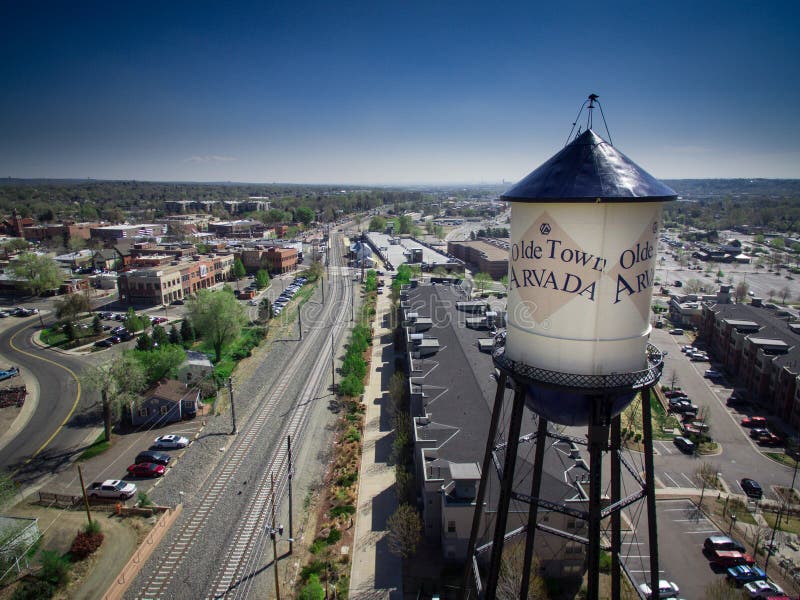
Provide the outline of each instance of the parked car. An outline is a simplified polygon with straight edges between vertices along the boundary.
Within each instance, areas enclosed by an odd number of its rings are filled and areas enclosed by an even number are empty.
[[[137,485],[120,480],[107,480],[102,482],[94,482],[87,487],[87,494],[92,498],[120,499],[123,500],[130,498],[137,492]]]
[[[134,334],[127,330],[125,330],[116,335],[118,336],[121,341],[128,341],[134,338]]]
[[[745,547],[740,543],[727,536],[718,535],[720,536],[713,536],[707,537],[704,541],[704,549],[710,552],[717,550],[726,551],[737,551],[742,553],[745,552]]]
[[[767,598],[784,595],[784,592],[781,587],[770,580],[766,579],[759,579],[761,580],[752,581],[743,586],[745,591],[746,591],[750,598]]]
[[[257,300],[253,299],[251,300],[249,300],[248,304],[251,306],[256,306],[259,304]]]
[[[659,580],[657,598],[677,598],[679,591],[679,587],[673,582],[661,579],[663,580]],[[646,583],[639,584],[639,589],[646,598],[652,598],[653,596],[650,586]]]
[[[719,371],[715,369],[707,369],[704,373],[704,377],[711,379],[715,379],[722,378],[723,374]]]
[[[712,568],[717,569],[726,569],[733,566],[743,565],[753,565],[755,562],[751,555],[735,550],[714,550],[706,553],[710,559]]]
[[[171,305],[184,305],[185,303],[186,302],[182,299],[179,299],[172,301]]]
[[[743,478],[740,483],[742,488],[747,496],[751,498],[757,499],[761,499],[763,496],[763,490],[759,483],[753,479],[747,478]]]
[[[136,457],[134,461],[136,463],[154,463],[166,466],[172,460],[172,456],[166,453],[154,451],[141,451]]]
[[[739,565],[734,567],[730,567],[727,571],[726,577],[737,585],[741,586],[742,585],[753,581],[765,579],[766,575],[764,571],[760,567],[756,566]]]
[[[127,469],[128,474],[135,477],[159,477],[164,475],[166,469],[163,465],[155,463],[145,462],[140,463],[135,463],[129,466]]]
[[[683,397],[687,396],[685,392],[681,390],[670,390],[665,392],[664,393],[665,397],[669,399],[670,398]]]
[[[98,341],[94,343],[94,346],[98,348],[108,348],[114,345],[113,344],[109,339],[104,339]]]
[[[770,433],[768,429],[759,427],[755,427],[750,430],[749,435],[752,439],[758,440],[763,436],[769,435]]]
[[[6,380],[19,375],[19,371],[17,367],[12,366],[4,370],[0,370],[0,381]]]
[[[683,452],[689,454],[694,454],[695,449],[695,445],[692,441],[687,438],[681,436],[677,436],[673,438],[673,443]]]
[[[167,449],[184,448],[189,444],[189,440],[184,437],[172,434],[157,437],[154,441],[154,447]]]
[[[673,335],[682,335],[684,334],[684,330],[680,328],[674,328],[670,330],[669,329],[669,333]]]
[[[741,420],[741,425],[745,427],[750,427],[754,428],[761,427],[766,427],[767,423],[767,419],[762,416],[753,416],[749,417],[746,417]]]
[[[770,432],[767,434],[760,437],[757,441],[758,445],[769,447],[776,447],[782,445],[783,441],[780,437]]]

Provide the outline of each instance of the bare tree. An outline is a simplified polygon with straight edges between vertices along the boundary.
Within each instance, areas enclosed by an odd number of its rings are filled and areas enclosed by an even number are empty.
[[[390,552],[400,557],[407,558],[415,554],[422,537],[422,522],[419,513],[413,506],[403,503],[387,520],[388,535],[387,539]]]
[[[702,505],[705,491],[707,487],[717,488],[718,484],[718,470],[716,466],[708,462],[703,462],[696,470],[694,475],[695,479],[701,486],[701,490],[700,505]]]
[[[81,378],[84,385],[99,392],[101,396],[104,426],[105,441],[110,441],[113,422],[117,420],[122,406],[136,398],[137,394],[146,386],[146,376],[142,365],[130,356],[120,355],[112,360],[85,370]]]
[[[790,294],[790,290],[788,286],[784,286],[780,291],[781,304],[786,304],[786,301]]]
[[[496,593],[499,600],[513,600],[519,597],[522,580],[525,544],[523,540],[508,541],[504,547],[501,561],[499,578]],[[548,596],[544,580],[539,574],[539,563],[535,557],[531,565],[528,597],[540,600],[547,600]]]
[[[740,281],[736,286],[734,293],[737,302],[740,302],[746,298],[749,290],[749,286],[746,281]]]
[[[698,278],[692,278],[684,283],[684,288],[687,294],[697,294],[703,291],[704,285]]]

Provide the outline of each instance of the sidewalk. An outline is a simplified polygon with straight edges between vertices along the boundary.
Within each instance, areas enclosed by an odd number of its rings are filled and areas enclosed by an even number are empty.
[[[385,598],[398,600],[402,598],[402,560],[389,552],[386,537],[386,519],[397,509],[397,501],[394,489],[394,468],[388,462],[393,434],[388,416],[388,381],[392,374],[394,366],[393,332],[385,326],[391,306],[388,295],[378,297],[370,378],[364,396],[366,407],[363,454],[359,478],[360,482],[352,557],[352,563],[349,598],[359,600]]]

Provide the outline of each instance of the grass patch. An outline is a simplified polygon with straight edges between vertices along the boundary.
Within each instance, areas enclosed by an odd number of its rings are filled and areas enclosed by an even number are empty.
[[[796,461],[784,453],[774,452],[765,452],[764,455],[773,460],[779,463],[790,467],[794,469],[796,465]]]
[[[93,443],[78,457],[77,461],[85,461],[90,459],[103,453],[109,449],[111,445],[111,441],[106,441],[104,432],[99,434]]]
[[[742,500],[734,498],[729,498],[726,509],[726,501],[722,499],[714,499],[713,510],[715,515],[724,520],[725,525],[729,527],[731,523],[731,514],[735,515],[737,523],[743,523],[753,525],[755,524],[755,520]],[[708,503],[704,503],[704,506],[708,507]],[[723,516],[723,510],[725,513]]]
[[[623,412],[621,416],[621,425],[623,432],[623,438],[627,438],[627,447],[639,448],[643,435],[641,393],[634,400]],[[674,429],[679,427],[679,421],[675,416],[667,414],[655,395],[651,394],[650,400],[651,410],[651,425],[654,439],[670,440],[674,437],[672,434],[664,433],[664,429]]]
[[[782,515],[778,529],[781,531],[788,532],[796,534],[800,534],[800,518],[793,516],[788,517],[784,514]],[[763,512],[763,515],[770,528],[774,528],[777,518],[777,513]]]

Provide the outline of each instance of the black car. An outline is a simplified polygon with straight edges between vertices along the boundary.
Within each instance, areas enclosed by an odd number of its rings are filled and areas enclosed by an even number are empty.
[[[136,457],[134,461],[136,464],[145,463],[154,463],[167,466],[171,459],[171,455],[162,452],[152,451],[141,451]]]
[[[746,478],[741,480],[741,486],[747,496],[751,498],[757,499],[761,499],[763,495],[763,490],[759,483],[752,479]]]
[[[127,329],[117,334],[117,337],[122,341],[128,341],[134,338],[134,334],[127,330]]]
[[[110,347],[114,344],[113,343],[107,339],[103,339],[94,343],[94,346],[100,348],[106,348]]]

